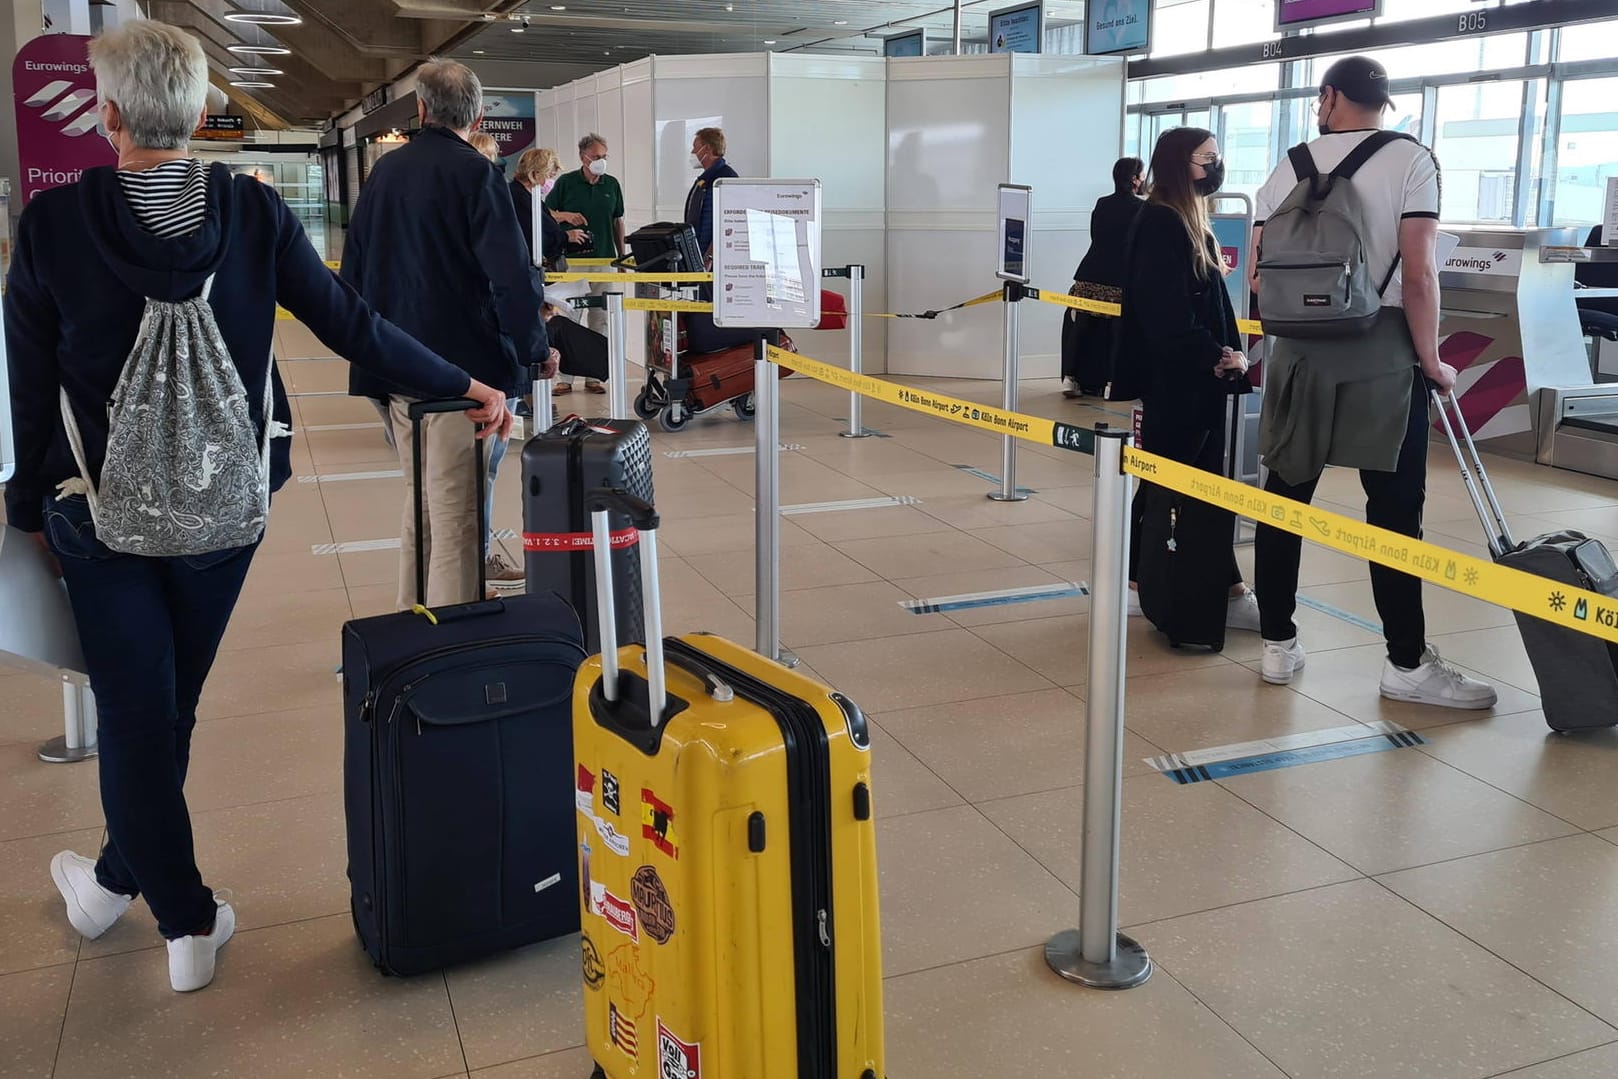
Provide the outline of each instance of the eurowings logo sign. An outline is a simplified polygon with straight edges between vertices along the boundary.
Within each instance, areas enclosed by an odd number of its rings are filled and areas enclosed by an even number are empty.
[[[50,34],[33,39],[21,48],[12,67],[20,164],[23,184],[22,199],[24,205],[41,191],[76,182],[86,168],[115,164],[116,156],[106,141],[98,135],[98,107],[95,78],[88,61],[89,36]]]
[[[1518,276],[1521,265],[1521,251],[1504,251],[1497,249],[1462,247],[1456,249],[1446,261],[1443,267],[1445,271],[1496,276]]]

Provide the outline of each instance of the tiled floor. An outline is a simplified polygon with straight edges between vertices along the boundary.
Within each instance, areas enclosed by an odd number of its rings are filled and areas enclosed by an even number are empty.
[[[901,609],[901,600],[1089,579],[1089,460],[1025,446],[1020,480],[1039,492],[1021,506],[986,501],[987,484],[954,466],[998,471],[997,442],[920,416],[868,404],[866,421],[893,437],[853,442],[836,437],[845,396],[801,379],[784,384],[785,503],[904,495],[916,505],[792,516],[783,523],[785,640],[811,670],[863,703],[875,720],[891,1079],[1059,1076],[1176,1079],[1612,1079],[1618,1060],[1618,733],[1550,738],[1537,711],[1536,686],[1507,613],[1433,591],[1429,610],[1436,643],[1459,662],[1500,682],[1496,712],[1472,716],[1383,703],[1377,696],[1378,639],[1350,621],[1311,609],[1299,616],[1313,661],[1291,689],[1260,685],[1257,641],[1235,637],[1224,655],[1173,652],[1142,623],[1130,627],[1121,914],[1159,964],[1146,987],[1118,995],[1074,989],[1045,970],[1039,946],[1077,918],[1087,600],[1070,598],[922,616]],[[173,1076],[584,1079],[576,943],[567,939],[447,973],[403,980],[378,977],[355,944],[346,909],[336,666],[339,622],[392,605],[393,552],[311,553],[316,546],[397,536],[397,479],[289,484],[206,695],[189,792],[207,879],[234,892],[242,926],[210,990],[173,995],[150,917],[139,908],[98,943],[81,943],[67,927],[45,865],[58,848],[94,849],[101,833],[94,766],[41,766],[32,747],[59,729],[58,687],[26,675],[0,675],[0,1076],[78,1079]],[[751,457],[666,458],[661,451],[749,445],[752,431],[726,414],[656,440],[668,625],[752,640]],[[1379,719],[1423,730],[1429,745],[1180,788],[1149,770],[1147,756]],[[1618,538],[1618,485],[1499,459],[1493,473],[1522,534],[1568,525]],[[367,405],[336,396],[301,396],[295,462],[299,478],[396,468]],[[1354,616],[1375,619],[1363,564],[1310,548],[1304,566],[1305,595]],[[1481,550],[1457,477],[1435,446],[1430,528],[1438,542]],[[282,323],[284,372],[300,394],[341,389],[344,369],[300,329]],[[1083,421],[1124,419],[1062,402],[1051,383],[1029,383],[1024,408]],[[499,478],[498,527],[519,527],[516,457]],[[1354,513],[1356,478],[1331,473],[1321,497]],[[956,383],[953,392],[989,400],[997,386]]]

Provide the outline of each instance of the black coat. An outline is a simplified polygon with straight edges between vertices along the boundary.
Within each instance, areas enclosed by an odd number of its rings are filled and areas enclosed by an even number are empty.
[[[1144,205],[1144,201],[1127,192],[1114,194],[1100,198],[1093,209],[1091,221],[1091,245],[1075,274],[1075,280],[1119,287],[1123,284],[1125,242],[1131,224]]]
[[[1177,214],[1167,206],[1147,205],[1140,213],[1125,263],[1118,363],[1138,377],[1148,423],[1154,435],[1142,438],[1147,450],[1179,458],[1174,445],[1180,435],[1223,430],[1228,396],[1251,390],[1245,379],[1222,379],[1213,373],[1225,347],[1243,349],[1232,305],[1222,278],[1215,272],[1210,279],[1193,267],[1191,242]],[[1209,249],[1217,261],[1218,254],[1209,238]]]
[[[511,196],[502,177],[482,155],[452,131],[429,126],[378,162],[360,193],[347,237],[341,275],[380,313],[424,345],[487,384],[515,397],[528,388],[527,366],[546,359],[549,348],[541,315],[543,284],[525,249]],[[350,394],[375,398],[392,395],[425,396],[420,388],[400,385],[356,368],[350,372]]]

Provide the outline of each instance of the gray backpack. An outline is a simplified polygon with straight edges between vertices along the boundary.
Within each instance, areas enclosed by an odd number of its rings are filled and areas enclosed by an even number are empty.
[[[1383,295],[1399,262],[1397,255],[1379,286],[1372,282],[1366,259],[1366,222],[1362,203],[1348,180],[1379,150],[1393,141],[1412,138],[1407,134],[1382,131],[1365,138],[1329,175],[1321,176],[1306,143],[1292,148],[1288,155],[1299,181],[1289,195],[1263,223],[1257,267],[1259,278],[1259,308],[1266,335],[1295,338],[1351,338],[1365,334],[1377,319]]]
[[[198,298],[174,303],[147,298],[139,332],[108,406],[109,433],[99,485],[91,482],[81,435],[65,389],[61,393],[61,412],[81,479],[62,484],[63,496],[80,490],[87,496],[98,539],[114,552],[153,557],[192,556],[254,544],[261,538],[268,517],[270,438],[290,432],[272,419],[273,355],[263,389],[265,426],[261,435],[252,419],[246,390],[207,302],[214,281],[210,275]]]

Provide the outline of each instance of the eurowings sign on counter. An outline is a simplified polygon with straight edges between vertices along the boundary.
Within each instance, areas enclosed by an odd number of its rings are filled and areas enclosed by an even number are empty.
[[[536,144],[537,128],[534,93],[514,93],[485,94],[485,114],[480,129],[493,137],[498,145],[501,159],[508,177],[515,175],[518,157]]]
[[[116,164],[116,154],[99,132],[95,77],[88,62],[89,36],[53,34],[36,37],[21,48],[12,67],[20,169],[22,182],[21,201],[24,206],[41,191],[76,182],[86,168]]]

